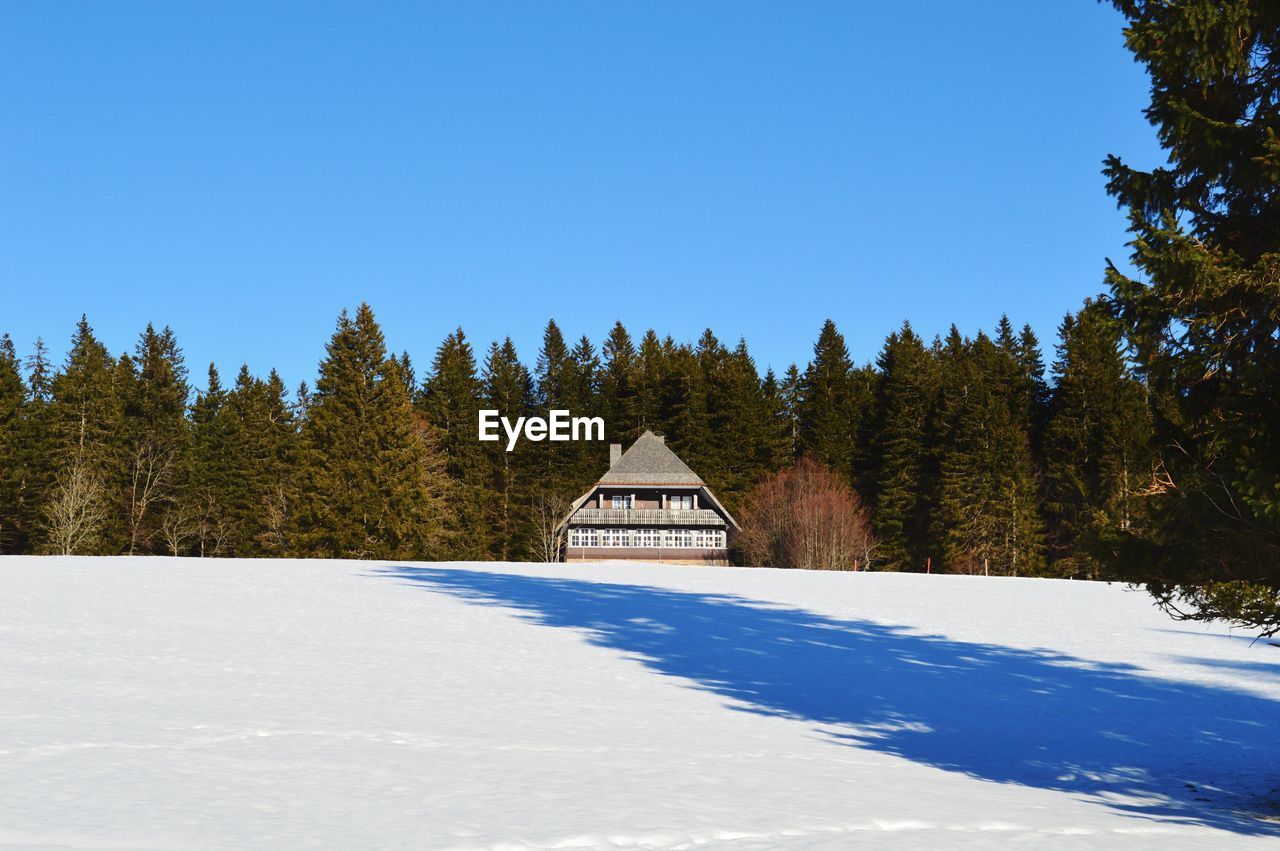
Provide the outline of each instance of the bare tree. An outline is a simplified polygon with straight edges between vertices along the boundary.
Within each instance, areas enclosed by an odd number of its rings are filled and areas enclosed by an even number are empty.
[[[180,555],[184,544],[197,535],[200,530],[200,519],[190,507],[189,501],[180,499],[171,503],[168,508],[161,516],[158,531],[171,555],[175,557]]]
[[[50,502],[46,505],[44,526],[51,547],[59,554],[68,555],[84,552],[98,539],[109,515],[104,486],[96,472],[83,457],[78,457],[58,475]]]
[[[767,478],[747,495],[743,511],[743,532],[735,543],[748,562],[753,565],[831,570],[853,570],[870,568],[876,547],[866,510],[857,495],[839,475],[821,464],[803,457],[792,468],[783,470]]]
[[[255,542],[268,553],[281,554],[285,551],[287,543],[286,533],[290,519],[290,501],[284,485],[276,485],[271,493],[263,497],[260,507],[263,529],[256,537]]]
[[[144,440],[138,444],[130,458],[129,467],[130,478],[129,501],[129,531],[130,535],[129,554],[133,554],[145,538],[143,532],[150,511],[156,504],[167,500],[173,475],[173,451],[158,446],[152,440]]]
[[[573,502],[568,498],[558,494],[541,493],[533,500],[534,524],[534,552],[543,562],[558,562],[563,552],[565,533],[561,525]]]

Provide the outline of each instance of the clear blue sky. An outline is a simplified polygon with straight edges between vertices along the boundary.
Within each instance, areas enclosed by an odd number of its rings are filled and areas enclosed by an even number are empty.
[[[276,366],[291,385],[312,377],[339,310],[370,301],[394,349],[411,352],[421,374],[445,333],[461,324],[478,349],[509,334],[531,364],[546,319],[598,342],[615,320],[692,340],[708,325],[725,341],[745,335],[761,368],[806,361],[822,320],[836,319],[859,362],[873,358],[886,334],[907,318],[929,338],[955,322],[967,333],[992,326],[1002,311],[1036,328],[1048,353],[1059,318],[1101,287],[1105,256],[1126,257],[1124,220],[1102,188],[1101,160],[1110,151],[1147,166],[1161,157],[1143,117],[1148,80],[1123,47],[1119,14],[1093,0],[902,3],[840,2],[58,3],[12,0],[0,6],[0,319],[24,353],[42,335],[59,360],[82,311],[114,352],[130,348],[146,321],[173,326],[197,381],[211,359],[228,375],[244,361],[257,373]]]

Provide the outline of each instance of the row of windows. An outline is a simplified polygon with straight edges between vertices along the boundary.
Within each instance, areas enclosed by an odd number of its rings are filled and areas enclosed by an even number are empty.
[[[569,534],[569,546],[574,547],[716,548],[724,548],[726,544],[725,531],[714,529],[621,529],[573,528]]]
[[[680,496],[674,495],[667,498],[667,507],[672,510],[692,510],[694,506],[694,497],[690,495]],[[632,495],[614,495],[611,499],[611,507],[618,510],[634,508],[634,499]]]

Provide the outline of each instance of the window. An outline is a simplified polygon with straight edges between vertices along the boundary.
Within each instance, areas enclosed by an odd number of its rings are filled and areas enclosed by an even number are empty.
[[[669,497],[669,505],[671,510],[693,510],[693,495],[674,495]]]
[[[599,546],[599,537],[598,530],[591,528],[575,528],[570,530],[569,539],[569,546],[574,547],[592,547]]]
[[[637,531],[638,546],[655,548],[662,546],[662,530],[649,528],[645,528]]]
[[[674,529],[666,531],[666,541],[665,546],[676,548],[688,548],[693,546],[693,536],[691,530],[683,529]]]
[[[612,498],[612,508],[616,510],[629,509],[634,508],[633,503],[634,497],[631,495],[614,495]]]
[[[694,546],[701,548],[724,548],[725,544],[725,532],[721,530],[705,529],[695,530],[694,537]]]
[[[601,546],[606,547],[625,547],[629,545],[629,539],[628,530],[622,529],[603,529],[601,532]]]

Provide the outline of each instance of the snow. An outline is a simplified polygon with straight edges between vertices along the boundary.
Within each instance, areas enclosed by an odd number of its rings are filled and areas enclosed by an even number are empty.
[[[1280,827],[1269,800],[1280,798],[1280,648],[1225,629],[1175,623],[1125,587],[1047,580],[626,565],[393,564],[357,562],[8,557],[0,560],[0,846],[31,848],[306,848],[407,847],[453,849],[601,848],[830,849],[864,842],[876,847],[1215,848],[1274,846]]]

